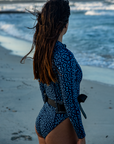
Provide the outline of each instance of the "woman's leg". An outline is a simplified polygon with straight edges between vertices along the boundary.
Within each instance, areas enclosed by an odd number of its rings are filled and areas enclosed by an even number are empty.
[[[78,139],[77,134],[76,134],[74,129],[68,117],[67,119],[66,119],[62,122],[48,134],[45,139],[46,144],[77,144]]]
[[[39,143],[40,144],[46,144],[44,138],[37,132],[36,127],[35,125],[35,130],[38,137]]]

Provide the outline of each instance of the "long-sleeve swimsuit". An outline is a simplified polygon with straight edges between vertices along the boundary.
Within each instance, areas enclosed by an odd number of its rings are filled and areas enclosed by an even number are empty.
[[[85,133],[82,122],[79,104],[77,98],[79,94],[80,88],[80,84],[82,77],[82,71],[72,52],[65,47],[67,46],[59,41],[57,41],[54,47],[53,54],[53,65],[52,67],[55,73],[56,73],[57,79],[58,80],[56,83],[52,82],[51,81],[50,85],[44,84],[41,82],[39,82],[40,88],[42,95],[43,100],[45,101],[45,97],[44,92],[46,92],[47,96],[51,99],[55,101],[63,101],[66,111],[66,113],[56,113],[56,108],[53,107],[46,102],[43,106],[38,115],[35,122],[36,128],[39,134],[45,138],[54,128],[67,118],[69,118],[72,124],[79,139],[81,139],[85,137]],[[58,69],[59,73],[57,72]]]

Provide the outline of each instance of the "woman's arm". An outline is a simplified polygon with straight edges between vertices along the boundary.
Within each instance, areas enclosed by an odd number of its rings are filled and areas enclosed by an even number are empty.
[[[81,118],[80,110],[79,105],[77,98],[79,95],[80,85],[81,77],[82,75],[81,70],[79,66],[74,57],[73,55],[71,59],[70,57],[69,60],[63,59],[61,67],[59,64],[59,71],[62,75],[61,77],[59,74],[59,80],[62,93],[62,95],[65,107],[70,120],[76,132],[79,139],[81,139],[85,137],[85,134]]]
[[[79,139],[77,143],[78,144],[86,144],[85,138],[81,139]]]
[[[42,94],[43,100],[45,103],[45,94],[44,96],[45,91],[44,84],[41,82],[39,82],[40,89]]]

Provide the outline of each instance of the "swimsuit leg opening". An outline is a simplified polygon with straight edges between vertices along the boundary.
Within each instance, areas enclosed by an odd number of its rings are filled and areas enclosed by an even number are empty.
[[[36,128],[36,125],[35,127],[35,131],[38,137],[39,144],[46,144],[45,140],[38,132]]]

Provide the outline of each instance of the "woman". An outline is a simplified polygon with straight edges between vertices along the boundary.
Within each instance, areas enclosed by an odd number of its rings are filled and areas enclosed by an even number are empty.
[[[82,73],[81,69],[79,65],[74,57],[73,53],[67,49],[65,44],[62,43],[63,35],[67,32],[70,13],[69,1],[65,0],[51,0],[46,2],[46,3],[43,7],[41,12],[38,12],[37,19],[38,21],[36,25],[36,30],[34,36],[33,43],[35,46],[35,51],[33,59],[34,76],[39,82],[41,92],[43,98],[44,104],[36,120],[35,125],[35,129],[39,140],[39,144],[85,144],[85,134],[81,118],[80,110],[79,105],[77,98],[79,94],[80,84],[82,77]],[[32,48],[31,50],[22,60],[26,58],[29,53],[34,49]]]

